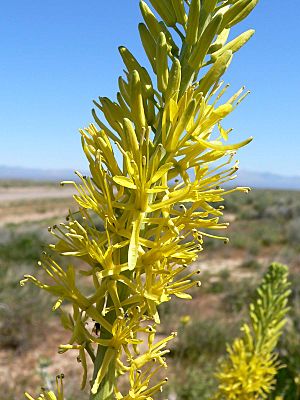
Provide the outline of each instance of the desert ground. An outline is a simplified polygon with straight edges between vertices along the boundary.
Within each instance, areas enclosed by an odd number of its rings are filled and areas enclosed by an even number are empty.
[[[238,334],[242,321],[247,320],[248,307],[254,296],[255,290],[269,264],[274,261],[285,263],[289,266],[292,286],[291,306],[288,327],[278,348],[279,355],[285,364],[285,399],[292,400],[300,399],[292,382],[300,375],[300,320],[300,192],[266,191],[259,190],[247,195],[234,193],[225,202],[225,220],[231,222],[227,234],[230,240],[228,244],[208,239],[204,245],[204,250],[191,268],[201,269],[202,287],[192,291],[193,301],[175,299],[173,303],[163,304],[160,311],[162,322],[159,331],[161,335],[168,335],[171,331],[178,330],[178,336],[172,345],[169,360],[169,390],[160,397],[181,400],[211,399],[215,385],[214,372],[219,359],[225,355],[226,347]],[[76,209],[76,204],[72,197],[75,188],[69,186],[61,187],[57,184],[0,182],[0,400],[22,399],[25,390],[36,396],[41,386],[51,386],[56,374],[65,373],[66,399],[86,399],[89,395],[80,392],[77,386],[81,371],[80,366],[76,361],[76,355],[69,352],[63,355],[57,354],[57,346],[62,343],[68,343],[69,334],[61,328],[59,316],[50,310],[54,301],[32,286],[20,287],[19,281],[25,273],[33,273],[41,250],[54,239],[47,232],[47,226],[63,221],[69,209]]]

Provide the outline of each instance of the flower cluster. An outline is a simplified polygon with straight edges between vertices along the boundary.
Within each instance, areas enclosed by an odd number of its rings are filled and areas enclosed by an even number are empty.
[[[51,390],[47,388],[42,388],[42,392],[37,399],[38,400],[64,400],[64,391],[63,382],[64,376],[63,374],[56,376],[56,390],[57,394],[56,394]],[[26,392],[25,397],[29,400],[35,400],[31,395]]]
[[[250,305],[250,309],[251,325],[245,324],[242,326],[243,337],[235,340],[232,347],[228,346],[228,358],[222,362],[216,375],[220,382],[217,397],[215,398],[228,400],[267,399],[274,386],[276,374],[280,364],[277,358],[278,356],[274,351],[286,321],[285,316],[288,310],[287,303],[290,292],[288,279],[288,270],[286,266],[274,263],[270,267],[261,285],[257,290],[257,298],[256,302]]]
[[[86,177],[77,172],[79,182],[62,182],[76,186],[77,193],[74,197],[78,204],[78,212],[68,214],[66,222],[48,229],[56,239],[49,254],[44,254],[38,265],[50,276],[45,283],[32,276],[24,278],[56,296],[55,310],[66,300],[73,305],[73,315],[68,315],[62,310],[62,324],[72,332],[69,344],[59,346],[59,352],[77,350],[83,369],[82,389],[86,384],[88,374],[86,356],[90,357],[95,366],[91,384],[92,398],[110,399],[114,392],[116,399],[152,399],[153,393],[161,388],[165,381],[151,386],[150,380],[160,367],[167,367],[164,359],[168,342],[174,335],[155,343],[155,324],[159,324],[159,305],[175,296],[186,299],[190,298],[189,289],[200,284],[198,277],[199,271],[186,271],[189,266],[203,249],[205,238],[210,237],[228,241],[220,232],[229,225],[222,221],[224,196],[235,190],[247,192],[248,188],[224,189],[223,184],[234,179],[238,166],[233,160],[236,150],[249,142],[251,138],[236,144],[227,144],[230,129],[223,128],[223,121],[248,94],[243,88],[225,101],[228,86],[221,79],[236,52],[246,43],[254,31],[248,31],[227,43],[230,29],[249,14],[256,4],[257,0],[221,1],[151,0],[152,5],[163,21],[159,20],[144,1],[140,2],[144,22],[139,27],[142,42],[156,78],[156,82],[125,46],[119,49],[126,68],[125,77],[119,77],[119,89],[116,102],[104,97],[94,102],[104,117],[105,121],[92,111],[96,123],[81,131],[83,150],[88,160],[91,175]],[[80,259],[81,271],[72,261],[66,270],[60,266],[54,254]],[[130,391],[123,397],[115,379],[125,373],[129,376]],[[91,292],[87,295],[80,286],[80,279],[90,281]],[[140,356],[140,345],[148,336],[148,350]],[[92,321],[95,325],[95,329],[89,329]]]

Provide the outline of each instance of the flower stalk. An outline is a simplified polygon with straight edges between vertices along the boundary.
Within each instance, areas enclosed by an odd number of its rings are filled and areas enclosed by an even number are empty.
[[[128,49],[122,45],[119,50],[125,65],[125,76],[120,77],[116,102],[102,96],[94,103],[98,111],[92,110],[95,122],[81,131],[83,150],[89,162],[90,176],[86,177],[76,172],[80,182],[62,182],[73,185],[78,192],[74,197],[78,205],[78,212],[70,212],[66,222],[48,228],[55,240],[49,251],[42,256],[38,266],[49,275],[45,283],[33,276],[26,276],[22,284],[28,280],[58,298],[53,308],[60,310],[62,325],[71,332],[69,343],[59,346],[59,352],[73,351],[79,353],[83,370],[82,389],[86,386],[89,374],[86,358],[90,358],[94,365],[94,371],[91,377],[91,399],[151,400],[167,381],[152,382],[159,369],[166,368],[167,344],[176,334],[159,341],[155,340],[156,327],[160,322],[158,306],[176,297],[187,299],[192,298],[187,292],[191,287],[200,286],[197,271],[187,269],[203,249],[207,237],[221,240],[227,243],[227,237],[218,233],[229,225],[222,221],[224,196],[234,191],[248,192],[249,188],[228,189],[223,185],[234,179],[238,166],[233,161],[236,150],[250,142],[251,138],[235,144],[227,144],[231,129],[223,128],[223,121],[246,96],[243,88],[228,99],[224,100],[228,88],[221,79],[232,61],[234,55],[252,36],[253,31],[247,32],[228,42],[229,31],[252,11],[258,0],[219,1],[215,0],[150,0],[152,8],[144,1],[139,1],[144,22],[139,25],[139,34],[152,71],[142,66]],[[129,388],[128,393],[123,393],[118,384],[120,375],[127,375]],[[57,255],[70,259],[67,269],[60,266]],[[83,278],[90,283],[90,294],[83,290],[80,283]],[[65,300],[72,304],[73,312],[68,314],[62,305]],[[81,267],[74,266],[74,258],[79,259]],[[148,343],[147,350],[142,350],[142,342]],[[96,328],[90,329],[91,322]]]
[[[249,306],[250,324],[244,324],[241,329],[243,337],[235,339],[232,345],[227,348],[228,356],[220,365],[216,375],[219,381],[219,386],[216,399],[223,400],[227,400],[268,399],[276,381],[275,377],[279,368],[281,367],[278,356],[274,351],[286,323],[286,319],[288,298],[291,292],[289,288],[290,284],[288,280],[288,270],[286,266],[277,263],[273,263],[266,274],[261,285],[257,290],[257,298],[255,302]]]

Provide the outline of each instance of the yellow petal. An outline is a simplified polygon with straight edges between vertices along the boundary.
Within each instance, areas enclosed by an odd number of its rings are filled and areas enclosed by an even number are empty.
[[[121,176],[117,176],[113,177],[113,179],[115,182],[121,186],[126,187],[130,189],[137,189],[137,187],[131,179],[127,177]]]
[[[253,140],[252,136],[244,141],[236,144],[228,145],[224,145],[220,142],[214,141],[215,142],[211,142],[205,141],[199,138],[197,138],[197,140],[203,147],[212,149],[220,151],[227,150],[234,150],[242,147],[246,145],[252,141]]]
[[[186,293],[176,292],[178,293],[174,293],[176,297],[183,299],[188,299],[188,300],[192,299],[192,296]]]
[[[144,215],[144,213],[142,213],[138,212],[138,214],[133,222],[133,226],[132,231],[129,248],[128,255],[128,268],[129,270],[133,270],[135,268],[138,256],[139,240],[139,235]]]
[[[151,184],[156,182],[164,175],[168,172],[173,165],[173,163],[169,162],[171,163],[167,163],[158,169],[151,179]]]

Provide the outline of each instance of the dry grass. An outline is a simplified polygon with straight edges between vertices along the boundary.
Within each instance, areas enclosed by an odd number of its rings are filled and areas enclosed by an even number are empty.
[[[296,278],[300,271],[299,242],[293,239],[297,236],[300,211],[298,204],[299,193],[286,192],[262,191],[238,198],[232,196],[227,202],[227,214],[232,223],[228,233],[231,241],[228,245],[207,240],[205,250],[193,267],[202,270],[202,288],[193,291],[194,300],[188,301],[177,300],[161,307],[162,319],[161,334],[168,334],[173,330],[178,330],[180,334],[171,354],[169,371],[171,391],[175,391],[179,376],[181,381],[177,395],[178,399],[208,398],[214,385],[211,376],[217,358],[225,352],[224,342],[232,337],[244,316],[255,286],[271,261],[277,261],[290,264],[296,288],[293,301],[299,303],[300,282]],[[9,192],[15,193],[13,198],[8,199],[7,187],[0,188],[0,304],[5,304],[14,311],[14,320],[0,312],[0,339],[9,323],[11,343],[2,344],[0,351],[0,400],[20,399],[25,389],[37,394],[39,387],[59,373],[65,372],[68,399],[85,399],[87,395],[79,395],[80,366],[76,362],[76,356],[70,352],[65,355],[58,355],[55,350],[59,344],[68,342],[68,334],[62,330],[58,318],[51,316],[50,305],[42,303],[32,288],[24,293],[16,285],[23,272],[31,272],[40,252],[42,244],[49,239],[46,229],[48,224],[62,221],[69,207],[75,207],[70,192],[54,195],[55,187],[44,185],[30,187],[19,185],[15,188],[10,185]],[[191,325],[184,327],[181,322],[181,316],[191,315]],[[298,328],[300,317],[295,312],[291,317]],[[29,305],[33,298],[40,303],[41,309]],[[285,336],[285,347],[292,349],[291,342]],[[210,358],[208,348],[214,348],[214,354]],[[300,356],[294,363],[300,370]],[[226,329],[230,322],[232,329]],[[185,351],[177,352],[178,347]],[[30,333],[25,335],[26,328]],[[228,335],[222,334],[225,329]],[[300,338],[297,332],[296,341]]]

